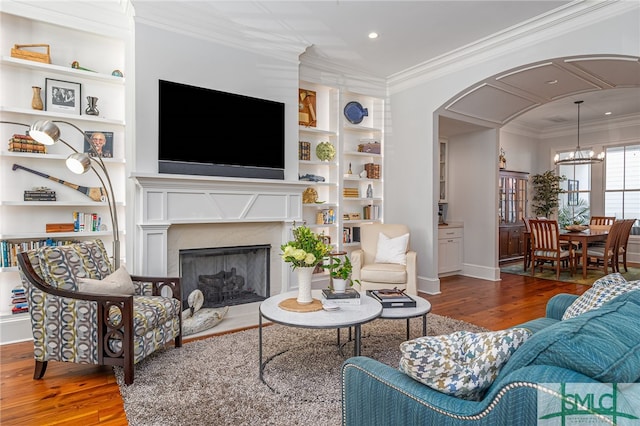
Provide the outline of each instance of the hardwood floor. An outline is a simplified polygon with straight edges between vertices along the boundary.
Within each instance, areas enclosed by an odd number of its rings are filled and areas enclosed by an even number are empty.
[[[119,390],[111,368],[51,361],[43,380],[33,380],[33,358],[31,341],[0,346],[0,424],[5,425],[127,425]],[[560,293],[582,294],[589,286],[540,279],[510,274],[502,274],[502,282],[493,282],[459,276],[441,278],[441,294],[424,296],[431,302],[433,313],[471,322],[492,330],[503,329],[544,315],[546,303],[551,296]]]

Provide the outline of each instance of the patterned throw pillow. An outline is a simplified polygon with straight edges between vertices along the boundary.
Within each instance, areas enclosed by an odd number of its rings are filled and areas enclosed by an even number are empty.
[[[520,327],[501,331],[476,333],[461,331],[446,335],[422,337],[404,342],[400,346],[402,354],[399,369],[416,380],[438,391],[457,397],[472,400],[479,400],[484,392],[493,382],[503,366],[514,351],[533,334],[526,329]]]
[[[83,277],[97,279],[103,279],[112,272],[112,267],[102,240],[94,240],[60,246],[43,247],[39,249],[38,256],[43,277],[48,284],[56,288],[77,291],[77,277]]]
[[[640,288],[640,281],[627,282],[625,278],[619,273],[613,273],[597,280],[592,287],[580,296],[568,307],[563,315],[562,320],[570,319],[591,310],[599,308],[605,303],[624,293],[634,289]]]

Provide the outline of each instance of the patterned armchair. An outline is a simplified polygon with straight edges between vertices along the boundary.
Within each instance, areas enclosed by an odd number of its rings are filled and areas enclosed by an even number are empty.
[[[114,272],[102,240],[95,240],[54,247],[45,247],[18,254],[19,270],[26,290],[33,332],[35,366],[34,379],[42,379],[49,360],[102,365],[118,365],[123,367],[126,385],[134,382],[134,364],[173,340],[175,347],[182,347],[181,318],[181,291],[179,278],[166,278],[129,276],[123,267]],[[127,283],[118,283],[116,290],[111,287],[116,276]]]

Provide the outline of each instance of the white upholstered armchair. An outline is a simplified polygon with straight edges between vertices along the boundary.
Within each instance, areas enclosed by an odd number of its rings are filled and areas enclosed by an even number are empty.
[[[353,268],[352,278],[360,281],[360,291],[377,289],[394,288],[405,289],[406,293],[412,295],[417,295],[417,252],[410,250],[410,231],[406,225],[396,224],[363,224],[361,228],[361,248],[353,251],[351,257]]]

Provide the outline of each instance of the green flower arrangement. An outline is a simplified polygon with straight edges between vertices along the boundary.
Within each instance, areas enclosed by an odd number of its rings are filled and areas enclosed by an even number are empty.
[[[330,252],[332,247],[324,243],[320,235],[313,233],[307,226],[300,226],[293,229],[294,240],[280,246],[283,253],[281,255],[284,261],[291,264],[294,270],[298,267],[310,267],[315,266],[323,260]]]

